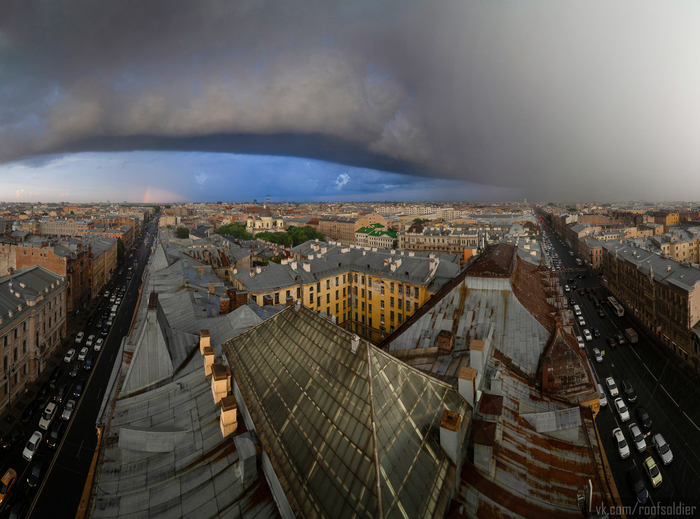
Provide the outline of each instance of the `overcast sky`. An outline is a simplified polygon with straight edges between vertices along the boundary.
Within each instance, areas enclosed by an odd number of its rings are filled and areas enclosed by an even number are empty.
[[[700,198],[700,1],[621,1],[321,0],[196,0],[185,2],[143,0],[54,2],[3,0],[0,18],[0,200],[249,200],[270,194],[274,200],[527,199],[601,200],[662,199],[696,200]]]

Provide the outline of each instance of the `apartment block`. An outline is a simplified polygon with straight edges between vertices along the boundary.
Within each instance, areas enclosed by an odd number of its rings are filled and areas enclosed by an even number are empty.
[[[476,249],[479,244],[479,238],[480,234],[477,229],[436,229],[424,227],[422,224],[415,223],[405,231],[398,234],[398,250],[433,253],[444,253],[464,255],[466,249]]]
[[[46,366],[47,361],[59,346],[62,338],[66,336],[66,306],[65,302],[68,283],[64,277],[55,274],[40,266],[35,266],[14,271],[11,275],[0,277],[0,343],[3,347],[2,369],[5,377],[0,387],[0,412],[4,412],[13,399],[18,398],[23,394],[26,385],[36,380]]]

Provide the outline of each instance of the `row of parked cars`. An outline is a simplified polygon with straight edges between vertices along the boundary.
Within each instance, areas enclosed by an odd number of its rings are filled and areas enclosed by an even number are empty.
[[[664,465],[670,464],[673,459],[673,452],[661,433],[654,434],[650,432],[652,421],[643,405],[637,405],[634,411],[638,422],[630,422],[627,427],[629,434],[638,453],[647,452],[647,438],[651,436],[651,444]],[[629,422],[631,418],[628,406],[637,401],[637,395],[628,379],[621,379],[619,388],[613,377],[608,377],[605,381],[609,395],[614,398],[614,406],[622,422]],[[648,499],[649,495],[638,467],[635,463],[627,469],[627,478],[634,491],[639,503],[644,504]],[[653,457],[650,453],[643,461],[642,466],[651,484],[655,488],[662,484],[663,478]],[[630,455],[630,449],[622,428],[613,429],[613,438],[621,459],[627,459]],[[601,406],[607,405],[607,398],[601,385],[599,383],[598,388],[600,395]]]

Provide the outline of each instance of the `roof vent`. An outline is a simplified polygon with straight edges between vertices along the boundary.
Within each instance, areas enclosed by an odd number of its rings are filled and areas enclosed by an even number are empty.
[[[359,336],[355,335],[353,335],[351,339],[351,349],[353,354],[356,354],[359,346],[360,340]]]
[[[294,304],[294,308],[295,312],[299,312],[299,311],[301,307],[301,302],[300,300],[296,300]]]

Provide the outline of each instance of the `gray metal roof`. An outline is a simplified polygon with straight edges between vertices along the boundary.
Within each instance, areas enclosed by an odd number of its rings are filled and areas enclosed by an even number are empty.
[[[30,309],[28,303],[34,301],[42,294],[49,294],[56,290],[59,286],[67,284],[63,277],[57,275],[41,266],[33,266],[14,271],[12,274],[0,277],[0,316],[2,320],[1,328],[19,319]],[[8,315],[12,311],[12,318]]]
[[[444,409],[450,409],[468,421],[468,405],[453,387],[430,378],[362,340],[352,353],[351,334],[308,309],[294,305],[227,342],[223,348],[254,425],[292,509],[298,517],[379,517],[381,508],[384,517],[411,517],[442,516],[453,481],[453,465],[430,431],[438,430]],[[377,473],[381,492],[380,504],[377,486]]]

